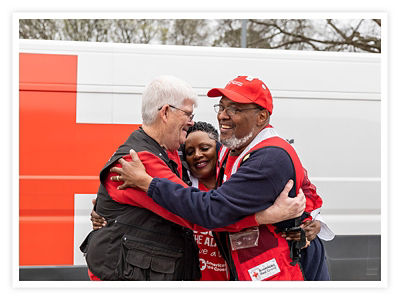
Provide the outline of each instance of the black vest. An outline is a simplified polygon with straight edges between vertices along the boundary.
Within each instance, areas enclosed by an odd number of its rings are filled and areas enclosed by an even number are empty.
[[[107,219],[107,226],[92,232],[87,236],[81,247],[82,252],[86,253],[86,259],[89,270],[102,280],[199,280],[200,274],[198,255],[198,248],[193,236],[193,232],[188,229],[167,220],[146,209],[129,205],[121,204],[115,201],[110,197],[103,184],[110,167],[120,158],[128,154],[131,148],[137,152],[146,151],[152,153],[164,161],[175,174],[179,176],[176,163],[172,161],[158,143],[150,137],[140,128],[132,133],[124,144],[120,146],[100,172],[100,179],[101,183],[98,191],[95,210],[100,215]]]

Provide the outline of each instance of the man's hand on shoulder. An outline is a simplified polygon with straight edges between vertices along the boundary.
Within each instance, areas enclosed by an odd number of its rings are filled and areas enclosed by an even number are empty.
[[[112,176],[111,179],[112,181],[123,182],[122,185],[118,186],[118,189],[121,190],[125,189],[129,187],[138,188],[145,192],[147,192],[149,186],[153,178],[147,173],[145,168],[138,155],[132,148],[130,153],[132,160],[128,162],[122,158],[118,160],[122,167],[120,168],[116,167],[112,167],[109,172],[114,172],[118,174],[117,176]]]
[[[256,221],[260,224],[273,224],[284,220],[291,219],[296,217],[301,216],[304,211],[306,204],[306,199],[301,189],[299,191],[298,195],[294,198],[288,197],[289,193],[292,188],[294,183],[293,180],[289,180],[283,190],[275,201],[273,205],[266,209],[262,211],[256,213]]]

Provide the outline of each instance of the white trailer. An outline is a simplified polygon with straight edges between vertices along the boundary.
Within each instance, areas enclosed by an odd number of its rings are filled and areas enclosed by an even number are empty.
[[[20,53],[77,56],[76,102],[75,124],[141,124],[141,94],[146,84],[158,75],[171,74],[188,81],[199,95],[199,105],[195,112],[195,121],[208,121],[217,127],[216,115],[211,107],[219,100],[206,97],[207,91],[214,87],[221,87],[240,74],[259,78],[267,84],[274,100],[274,109],[270,122],[283,137],[294,141],[294,145],[304,165],[323,200],[322,216],[336,234],[336,238],[326,244],[329,267],[333,280],[380,280],[381,188],[381,75],[381,58],[379,54],[339,53],[323,52],[176,46],[24,40],[20,40]],[[73,204],[74,244],[70,246],[74,257],[71,266],[81,266],[85,263],[78,246],[91,228],[89,217],[92,199],[97,190],[84,194],[76,192],[71,200]],[[49,88],[55,95],[59,89],[53,87],[61,83],[45,82],[31,75],[32,82],[26,82],[20,77],[20,93]],[[21,278],[28,273],[30,266],[42,264],[32,262],[32,257],[28,265],[21,265]],[[37,174],[31,170],[29,174],[20,174],[23,180],[38,179]],[[87,174],[92,180],[96,180],[98,173]],[[37,113],[39,108],[32,105],[31,114]],[[104,155],[104,164],[108,157],[109,153]],[[20,139],[26,134],[21,130]]]

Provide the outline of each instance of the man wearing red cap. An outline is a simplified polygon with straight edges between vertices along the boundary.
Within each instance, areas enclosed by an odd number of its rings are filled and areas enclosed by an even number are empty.
[[[153,178],[146,173],[136,154],[132,152],[133,162],[127,163],[121,160],[123,168],[114,168],[110,170],[121,174],[124,183],[120,188],[131,186],[144,190],[156,203],[187,220],[207,228],[217,228],[222,224],[233,223],[243,217],[271,206],[289,179],[294,180],[295,184],[290,194],[293,198],[302,186],[307,199],[306,210],[302,217],[269,225],[264,225],[237,233],[219,233],[216,237],[220,250],[229,265],[231,280],[329,280],[323,245],[317,236],[308,247],[303,249],[305,240],[288,242],[278,233],[298,230],[301,222],[318,214],[322,201],[316,193],[315,188],[309,181],[295,150],[284,140],[280,138],[269,122],[273,107],[272,97],[266,85],[259,79],[246,76],[239,76],[227,84],[225,88],[210,89],[208,97],[222,97],[219,103],[214,106],[216,111],[220,129],[220,139],[224,147],[220,150],[217,168],[217,175],[220,188],[207,192],[202,192],[194,188],[185,188],[166,179]]]

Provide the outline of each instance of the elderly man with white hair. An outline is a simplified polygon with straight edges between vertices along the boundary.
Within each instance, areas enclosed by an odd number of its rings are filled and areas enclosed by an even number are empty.
[[[129,150],[133,149],[137,152],[148,173],[155,177],[168,179],[174,182],[187,186],[182,180],[182,165],[177,150],[185,141],[188,128],[193,125],[193,110],[196,105],[196,95],[190,85],[180,79],[170,76],[161,76],[152,81],[145,89],[142,100],[142,111],[143,125],[129,136],[125,143],[121,145],[108,161],[100,173],[100,184],[96,201],[95,211],[107,220],[106,226],[89,234],[81,246],[82,251],[86,254],[86,259],[89,270],[89,275],[92,280],[198,280],[200,276],[197,245],[193,237],[192,228],[203,232],[207,230],[171,213],[154,202],[143,191],[136,189],[118,189],[119,183],[110,179],[117,174],[110,171],[113,166],[121,166],[117,161],[121,158],[130,159]],[[238,231],[245,228],[278,221],[301,214],[305,205],[305,197],[289,198],[285,194],[281,201],[277,201],[276,206],[242,219],[234,224],[224,224],[223,231]]]

